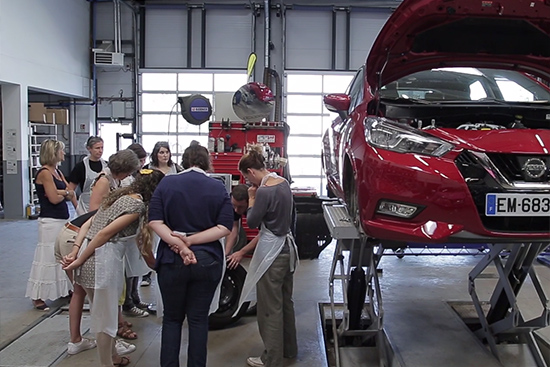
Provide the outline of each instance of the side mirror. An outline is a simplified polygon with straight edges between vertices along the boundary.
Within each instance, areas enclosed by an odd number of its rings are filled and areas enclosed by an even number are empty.
[[[328,94],[323,97],[324,105],[329,111],[338,113],[342,119],[347,118],[348,112],[350,105],[350,96],[342,93],[336,94]]]

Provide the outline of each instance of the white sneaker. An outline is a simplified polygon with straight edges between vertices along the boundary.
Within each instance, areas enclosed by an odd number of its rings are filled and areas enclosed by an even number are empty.
[[[146,311],[139,308],[135,306],[134,305],[131,309],[122,311],[124,315],[130,316],[132,317],[136,317],[140,318],[149,316],[149,313]]]
[[[89,339],[85,338],[82,338],[80,342],[76,343],[69,342],[68,345],[68,349],[67,351],[69,355],[74,355],[86,350],[88,350],[96,347],[96,341],[94,340]]]
[[[263,367],[264,365],[260,357],[248,357],[247,360],[247,365],[253,367]]]
[[[115,346],[116,351],[119,356],[130,354],[136,350],[136,346],[125,341],[121,339],[116,339]]]

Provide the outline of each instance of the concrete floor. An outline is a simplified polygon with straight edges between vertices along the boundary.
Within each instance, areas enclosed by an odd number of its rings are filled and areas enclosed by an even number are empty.
[[[468,330],[448,304],[452,301],[469,302],[467,275],[479,260],[481,256],[406,256],[402,259],[385,255],[381,262],[381,284],[383,295],[385,329],[401,367],[476,367],[481,366],[528,367],[535,366],[524,350],[509,348],[503,352],[502,364],[498,362]],[[0,341],[0,367],[35,366],[86,367],[99,365],[95,348],[70,357],[64,351],[69,338],[66,312],[50,317],[54,312],[46,313],[34,310],[29,299],[23,298],[37,238],[37,222],[26,220],[16,221],[0,220]],[[323,330],[320,320],[319,303],[329,303],[328,280],[334,245],[330,245],[317,260],[303,260],[295,278],[294,292],[299,346],[299,354],[296,359],[287,361],[286,366],[328,366]],[[254,316],[246,316],[230,328],[210,332],[208,366],[244,367],[246,357],[259,355],[263,349]],[[161,320],[153,316],[131,320],[139,337],[135,342],[137,349],[131,356],[130,366],[147,367],[159,365]],[[526,318],[537,316],[542,311],[532,287],[526,286],[518,299]],[[360,352],[345,351],[346,361],[341,367],[370,366]],[[537,273],[546,292],[550,295],[550,268],[537,264]],[[478,293],[482,300],[488,300],[494,281],[488,279],[478,281]],[[143,300],[154,302],[152,287],[141,288]],[[65,304],[64,299],[51,303],[52,309]],[[546,328],[540,332],[550,342],[550,329]],[[185,365],[185,344],[182,350],[181,364]],[[33,359],[26,355],[37,354]],[[341,300],[341,292],[336,296]]]

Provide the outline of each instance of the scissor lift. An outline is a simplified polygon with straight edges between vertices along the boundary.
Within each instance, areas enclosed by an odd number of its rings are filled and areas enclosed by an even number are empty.
[[[513,244],[489,244],[489,252],[474,268],[469,275],[469,292],[479,319],[479,324],[477,328],[473,328],[479,338],[486,341],[493,355],[500,360],[497,343],[505,343],[526,344],[530,351],[538,367],[548,367],[550,357],[545,358],[536,338],[535,331],[550,325],[550,315],[549,300],[542,287],[533,265],[540,253],[544,251],[549,243],[517,243]],[[517,301],[517,296],[529,276],[540,301],[542,311],[540,315],[530,320],[525,320]],[[485,313],[476,291],[476,280],[480,279],[484,270],[493,263],[498,273],[498,279],[489,303],[489,311]]]
[[[397,366],[391,362],[393,354],[383,330],[383,315],[382,300],[377,268],[383,249],[368,242],[366,236],[360,234],[350,217],[345,206],[337,201],[323,202],[323,214],[332,237],[337,240],[329,277],[330,321],[327,325],[332,329],[332,338],[334,345],[334,357],[336,366],[341,367],[341,347],[348,346],[368,345],[376,347],[378,357],[378,363],[380,367]],[[364,297],[360,290],[351,290],[353,286],[350,282],[354,268],[362,277],[364,273],[365,290]],[[335,284],[339,280],[342,292],[343,303],[336,303],[335,298]],[[362,304],[358,307],[356,302],[361,299]]]
[[[479,320],[467,326],[489,347],[492,354],[500,361],[498,343],[526,344],[537,367],[550,367],[549,361],[538,342],[535,331],[550,325],[550,303],[536,274],[534,263],[549,244],[545,242],[535,243],[487,244],[488,251],[469,274],[469,291]],[[360,232],[349,216],[345,205],[337,201],[323,202],[324,217],[332,237],[337,240],[329,277],[330,317],[331,322],[326,324],[332,329],[335,363],[337,367],[341,366],[342,347],[357,342],[371,341],[371,345],[375,345],[378,353],[378,365],[383,367],[400,365],[383,330],[383,314],[382,299],[377,268],[384,250],[382,246],[368,241],[367,236]],[[352,327],[353,308],[348,291],[353,268],[357,269],[362,268],[365,272],[366,295],[360,317],[362,322],[359,327]],[[526,321],[518,305],[517,296],[529,276],[542,306],[541,315]],[[483,273],[492,263],[496,267],[498,279],[489,303],[481,301],[476,292],[476,281],[484,277]],[[343,303],[335,303],[335,284],[338,280],[341,284]]]

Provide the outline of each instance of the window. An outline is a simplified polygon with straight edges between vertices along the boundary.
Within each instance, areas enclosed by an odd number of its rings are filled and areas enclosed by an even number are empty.
[[[320,73],[292,72],[288,71],[286,75],[285,92],[286,99],[285,106],[285,115],[286,121],[290,127],[290,134],[288,141],[289,168],[293,181],[292,187],[310,187],[314,189],[321,195],[326,195],[326,181],[322,172],[321,153],[322,136],[337,115],[328,111],[323,104],[323,95],[331,93],[344,93],[353,78],[354,72],[332,72]]]
[[[180,109],[177,98],[196,94],[200,94],[209,99],[211,104],[215,108],[215,92],[233,92],[247,82],[247,76],[245,71],[202,71],[169,72],[143,71],[141,77],[141,99],[140,107],[142,144],[149,153],[157,141],[169,141],[173,160],[179,163],[183,152],[189,145],[192,140],[198,140],[202,145],[207,146],[208,134],[208,121],[198,126],[190,124],[181,116]],[[214,109],[212,119],[216,118]]]
[[[348,94],[350,95],[350,107],[349,112],[353,111],[363,99],[364,91],[364,69],[363,67],[358,70],[354,79],[352,83],[349,88]]]

